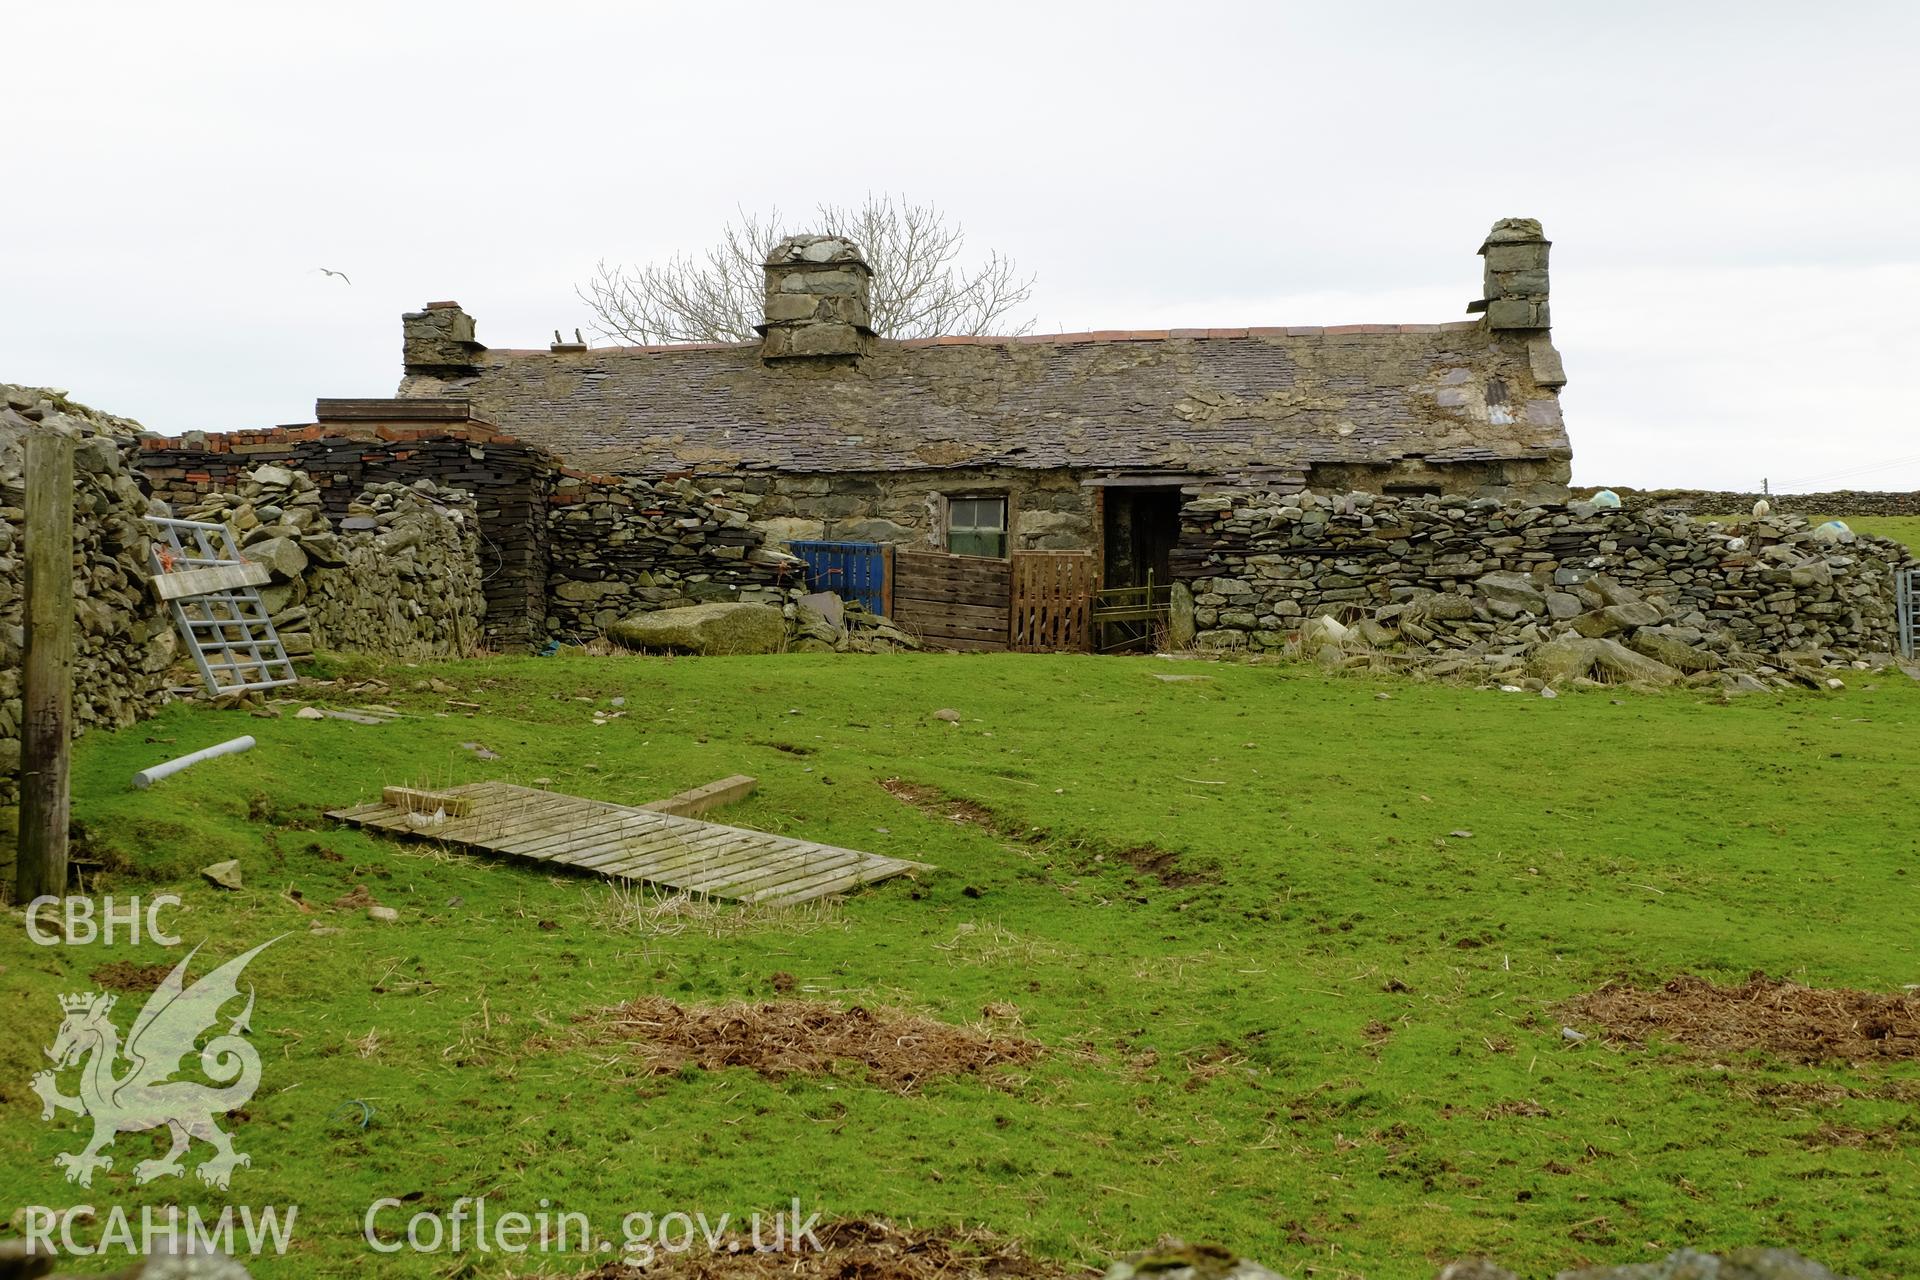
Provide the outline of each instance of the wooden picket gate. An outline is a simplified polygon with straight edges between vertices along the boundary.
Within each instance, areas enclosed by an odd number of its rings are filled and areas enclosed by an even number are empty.
[[[1091,648],[1091,609],[1097,586],[1098,566],[1092,551],[1055,552],[1017,551],[1012,556],[1009,647],[1020,652],[1085,652]]]

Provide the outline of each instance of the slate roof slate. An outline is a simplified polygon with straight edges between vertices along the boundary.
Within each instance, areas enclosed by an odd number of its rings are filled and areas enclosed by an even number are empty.
[[[884,341],[856,364],[762,363],[757,344],[592,349],[584,351],[479,350],[470,376],[409,371],[400,396],[464,396],[499,429],[551,449],[573,466],[627,474],[725,468],[839,472],[982,466],[1221,472],[1252,466],[1306,466],[1317,462],[1383,463],[1420,455],[1432,462],[1566,458],[1570,450],[1555,388],[1535,384],[1526,335],[1496,334],[1471,321],[1444,325],[1140,332]]]

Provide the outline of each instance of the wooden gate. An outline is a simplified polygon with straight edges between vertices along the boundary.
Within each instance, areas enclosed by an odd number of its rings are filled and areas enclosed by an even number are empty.
[[[1017,652],[1088,651],[1091,646],[1090,614],[1098,576],[1097,562],[1091,551],[1052,552],[1020,551],[1012,554],[1009,646]]]
[[[1008,560],[899,548],[894,552],[893,620],[930,648],[1003,652],[1008,646],[1011,565]]]

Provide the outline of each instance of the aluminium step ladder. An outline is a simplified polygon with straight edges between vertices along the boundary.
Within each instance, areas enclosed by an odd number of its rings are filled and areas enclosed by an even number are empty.
[[[258,590],[270,578],[266,567],[244,559],[230,529],[223,524],[150,516],[145,521],[157,531],[149,547],[155,593],[168,602],[176,625],[200,671],[205,688],[211,697],[292,685],[298,679]]]

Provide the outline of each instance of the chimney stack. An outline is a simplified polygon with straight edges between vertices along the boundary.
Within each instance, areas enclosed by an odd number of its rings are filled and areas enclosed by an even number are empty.
[[[422,311],[403,314],[403,362],[408,373],[464,374],[475,370],[475,357],[486,348],[476,341],[474,321],[455,301],[430,302]]]
[[[1469,312],[1484,312],[1487,328],[1494,330],[1538,331],[1550,328],[1548,258],[1550,245],[1537,219],[1509,218],[1496,222],[1478,252],[1484,257],[1484,298],[1468,307]]]
[[[765,262],[765,322],[755,328],[763,335],[762,360],[769,362],[810,358],[853,358],[871,350],[870,283],[872,273],[855,243],[835,236],[805,235],[785,238]]]

